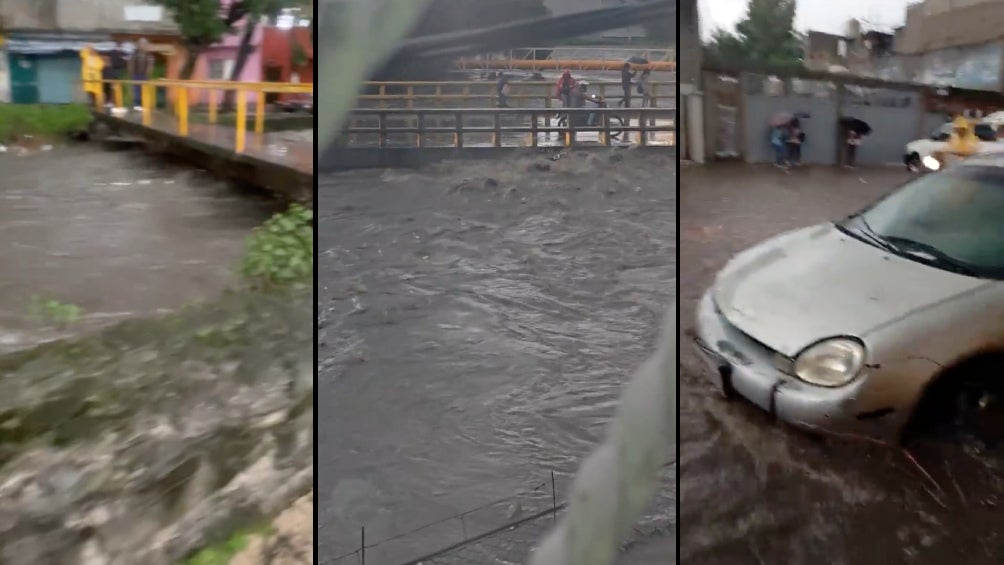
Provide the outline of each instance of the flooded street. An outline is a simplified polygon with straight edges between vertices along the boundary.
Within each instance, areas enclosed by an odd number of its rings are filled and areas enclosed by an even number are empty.
[[[770,422],[767,415],[741,402],[725,402],[713,388],[703,364],[687,339],[698,298],[727,260],[738,251],[787,230],[841,218],[867,205],[908,178],[900,168],[850,171],[835,169],[796,170],[786,175],[766,166],[720,165],[707,168],[689,167],[682,172],[681,192],[680,291],[681,332],[680,559],[685,562],[702,564],[769,563],[857,565],[888,564],[1000,563],[1004,558],[1004,533],[999,510],[1004,501],[1004,459],[967,446],[944,444],[927,439],[903,449],[848,441],[820,440]]]
[[[623,383],[650,353],[664,308],[675,299],[675,154],[623,151],[569,154],[556,161],[530,153],[494,162],[443,163],[417,171],[358,171],[322,177],[319,182],[319,305],[318,446],[319,562],[355,564],[355,557],[332,561],[359,546],[361,526],[366,528],[367,564],[396,565],[530,513],[529,507],[513,504],[498,513],[467,516],[465,523],[445,523],[385,544],[381,541],[546,482],[541,495],[550,506],[550,472],[555,471],[559,502],[581,460],[599,441],[614,411]],[[441,559],[434,563],[521,562],[550,521],[529,535],[500,536],[480,553]],[[663,492],[639,529],[674,529],[674,467],[666,470]],[[646,557],[624,562],[661,564],[673,559],[673,542],[658,550],[642,544]]]
[[[237,269],[249,232],[280,208],[278,204],[261,194],[231,188],[227,183],[180,164],[172,164],[137,150],[110,150],[93,143],[58,148],[21,157],[9,153],[0,155],[0,240],[0,261],[4,275],[0,281],[0,352],[25,348],[59,335],[31,318],[30,306],[33,300],[54,300],[82,308],[82,319],[70,325],[72,332],[88,330],[127,318],[175,309],[188,303],[213,297],[237,280]]]

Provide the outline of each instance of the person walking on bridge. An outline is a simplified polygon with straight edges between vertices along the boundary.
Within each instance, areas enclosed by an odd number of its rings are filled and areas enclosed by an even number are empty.
[[[129,70],[132,81],[144,81],[148,80],[154,63],[147,38],[140,38],[129,62]],[[142,99],[141,95],[142,91],[141,85],[133,84],[133,109],[136,111],[142,111]]]
[[[498,102],[498,107],[503,108],[508,108],[509,79],[501,70],[498,74],[496,86],[496,91]]]
[[[567,108],[571,106],[571,98],[576,86],[576,81],[572,76],[570,70],[564,70],[556,85],[556,98],[560,99],[562,103],[562,107]]]
[[[632,88],[632,80],[636,74],[632,72],[631,62],[625,62],[622,67],[621,72],[621,84],[623,92],[623,104],[625,108],[631,108]]]

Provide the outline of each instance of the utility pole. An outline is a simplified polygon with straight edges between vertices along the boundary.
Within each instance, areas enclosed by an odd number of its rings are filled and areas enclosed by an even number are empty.
[[[678,148],[682,157],[697,163],[703,163],[705,159],[703,121],[703,93],[701,87],[702,66],[699,15],[697,0],[678,0],[678,17],[680,21],[680,32],[678,40],[677,67],[677,79],[680,85],[680,99],[678,103],[681,125],[678,137]]]

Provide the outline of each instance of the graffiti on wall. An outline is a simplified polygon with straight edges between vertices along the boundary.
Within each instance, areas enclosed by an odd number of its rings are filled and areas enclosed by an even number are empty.
[[[969,47],[947,48],[924,55],[920,81],[928,84],[942,85],[968,89],[996,91],[1001,89],[1001,69],[1004,52],[1001,43],[989,43],[984,45]]]

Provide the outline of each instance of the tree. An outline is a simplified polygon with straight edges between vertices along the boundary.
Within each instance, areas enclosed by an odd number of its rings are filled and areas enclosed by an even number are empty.
[[[312,9],[312,0],[237,0],[231,4],[231,9],[236,11],[245,19],[236,58],[228,80],[237,81],[243,72],[250,55],[255,51],[251,43],[256,30],[265,17],[272,21],[285,10],[292,8],[303,10]],[[225,94],[223,109],[229,111],[233,106],[234,91],[228,90]]]
[[[218,43],[224,35],[232,30],[232,26],[241,18],[235,14],[233,3],[227,11],[221,9],[220,0],[157,0],[155,1],[169,11],[178,27],[186,53],[185,61],[180,72],[180,78],[184,80],[190,79],[193,73],[199,56],[212,45]]]
[[[801,40],[794,30],[795,0],[749,0],[745,17],[737,23],[735,34],[721,29],[715,30],[711,39],[705,47],[705,55],[708,60],[721,64],[751,66],[788,67],[801,65],[802,51]]]

